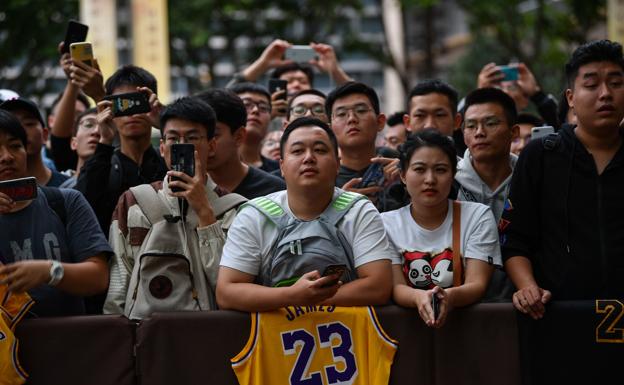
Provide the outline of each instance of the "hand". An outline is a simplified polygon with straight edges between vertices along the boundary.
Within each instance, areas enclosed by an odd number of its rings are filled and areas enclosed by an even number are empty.
[[[283,98],[286,94],[286,90],[275,91],[271,96],[271,107],[272,105],[271,114],[271,119],[272,119],[278,116],[286,116],[288,105],[287,99]]]
[[[495,87],[504,79],[505,75],[500,71],[495,63],[492,62],[485,65],[480,72],[478,76],[478,83],[477,88]]]
[[[117,128],[113,120],[114,117],[112,109],[112,101],[108,100],[103,100],[97,103],[97,116],[98,130],[100,134],[100,140],[99,142],[103,144],[112,145],[115,135],[117,131]]]
[[[400,171],[399,166],[400,160],[397,158],[376,157],[371,159],[371,162],[375,163],[379,163],[383,165],[384,177],[384,186],[386,187],[392,184],[400,179]]]
[[[137,91],[146,93],[148,96],[148,101],[150,105],[151,109],[147,116],[148,120],[152,126],[156,128],[160,128],[160,114],[163,108],[163,106],[159,100],[157,96],[152,90],[147,87],[137,87]]]
[[[437,328],[441,327],[445,322],[449,309],[448,293],[441,287],[437,286],[432,289],[426,290],[414,289],[414,304],[418,311],[421,318],[425,322],[427,326]],[[438,318],[435,320],[433,307],[431,305],[432,295],[436,295],[439,302],[439,311]]]
[[[93,59],[94,68],[82,62],[71,60],[70,75],[71,83],[83,90],[85,94],[97,101],[102,100],[105,95],[104,83],[103,82],[103,77],[96,59]]]
[[[356,187],[362,182],[362,178],[354,178],[349,181],[342,186],[342,190],[358,193],[367,196],[369,200],[375,204],[378,197],[377,193],[383,190],[382,186],[373,186],[362,188]]]
[[[7,195],[1,192],[0,193],[0,215],[10,213],[16,206],[16,202]]]
[[[9,291],[18,293],[25,292],[29,290],[45,284],[50,281],[50,274],[51,262],[47,260],[29,260],[12,263],[7,265],[0,265],[0,276],[5,276],[0,280],[0,284],[7,284]]]
[[[529,314],[535,320],[542,318],[545,312],[545,309],[544,305],[551,299],[552,295],[550,291],[541,288],[535,285],[528,286],[515,292],[512,297],[513,304],[519,311],[525,314]]]
[[[205,187],[206,181],[206,172],[199,158],[198,151],[194,151],[195,165],[195,176],[192,177],[182,172],[169,170],[167,174],[170,177],[176,177],[180,180],[174,180],[170,179],[169,188],[177,187],[183,190],[176,192],[170,191],[169,193],[171,196],[186,199],[190,207],[197,213],[199,220],[199,226],[204,227],[213,224],[216,220],[207,196]]]
[[[310,60],[310,64],[316,67],[321,71],[328,73],[332,73],[338,66],[338,61],[334,49],[331,45],[319,43],[310,43],[310,45],[314,51],[318,54],[318,58]]]
[[[294,283],[289,289],[293,305],[309,306],[318,304],[334,296],[338,290],[342,283],[340,282],[330,285],[333,282],[338,278],[334,275],[323,277],[316,270],[305,274]]]
[[[58,51],[61,56],[59,60],[59,64],[63,70],[63,71],[68,79],[70,78],[70,69],[72,62],[71,57],[69,53],[62,53],[62,50],[64,46],[64,42],[63,41],[59,43],[58,47]]]
[[[541,90],[533,74],[524,63],[518,63],[518,79],[517,83],[526,95],[530,97],[534,95]]]
[[[287,49],[291,44],[284,40],[276,39],[266,47],[258,60],[262,67],[265,72],[268,69],[277,67],[282,65],[291,63],[291,60],[284,60],[283,57]]]

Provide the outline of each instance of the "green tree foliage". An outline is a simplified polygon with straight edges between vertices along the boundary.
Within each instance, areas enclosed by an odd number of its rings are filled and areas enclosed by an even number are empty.
[[[54,85],[42,80],[51,75],[44,73],[45,67],[58,67],[58,57],[57,48],[58,44],[64,37],[68,19],[79,19],[79,0],[3,0],[0,9],[0,88],[7,88],[12,89],[23,95],[41,95],[49,91]]]

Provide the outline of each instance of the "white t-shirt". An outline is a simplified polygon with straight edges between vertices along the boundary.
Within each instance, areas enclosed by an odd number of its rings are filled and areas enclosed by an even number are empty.
[[[273,251],[272,247],[275,243],[279,234],[276,225],[253,207],[245,207],[236,216],[228,232],[227,239],[223,249],[221,265],[231,268],[256,276],[260,273],[262,261],[270,257]],[[372,203],[365,199],[359,199],[351,208],[338,224],[338,228],[352,248],[355,268],[376,260],[388,259],[394,264],[400,263],[400,257],[391,247],[379,213]],[[292,216],[287,200],[287,191],[280,191],[266,196],[277,203]],[[334,199],[344,191],[335,187]]]
[[[452,239],[453,205],[450,199],[446,218],[440,226],[433,230],[428,230],[418,225],[411,215],[411,205],[381,214],[385,226],[391,242],[401,256],[401,263],[407,282],[414,287],[424,289],[431,288],[435,285],[445,288],[452,286],[453,279],[452,266]],[[465,266],[465,258],[472,258],[481,260],[494,265],[502,265],[497,226],[490,208],[483,204],[472,202],[461,202],[461,220],[460,255]]]

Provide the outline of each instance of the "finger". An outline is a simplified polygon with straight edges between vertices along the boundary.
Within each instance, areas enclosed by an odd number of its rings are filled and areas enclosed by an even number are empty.
[[[336,286],[339,286],[337,279],[340,278],[333,275],[329,276],[321,277],[317,279],[312,283],[311,287],[319,288],[320,289],[324,289]]]
[[[398,159],[382,157],[374,157],[369,160],[373,163],[379,163],[385,166],[386,165],[394,161],[398,161]]]
[[[183,181],[184,182],[188,183],[192,183],[194,178],[181,171],[177,171],[171,170],[166,173],[170,177],[176,177]]]
[[[206,169],[205,171],[204,166],[199,156],[199,153],[196,149],[194,152],[195,170],[195,174],[194,178],[201,181],[206,173]]]
[[[372,187],[368,187],[359,189],[352,189],[352,191],[359,193],[364,195],[371,196],[376,194],[383,189],[381,186],[370,186]]]
[[[102,100],[96,104],[96,106],[98,113],[100,113],[104,111],[108,108],[110,109],[112,106],[112,101],[108,100]]]
[[[317,270],[314,270],[304,274],[300,279],[315,280],[316,280],[322,277],[321,276]]]
[[[545,304],[550,301],[551,297],[552,297],[552,293],[548,290],[543,290],[542,297],[541,296],[541,301],[544,305]]]
[[[342,186],[342,189],[345,190],[352,189],[360,183],[361,183],[362,179],[363,178],[353,178]]]
[[[59,42],[59,43],[57,47],[58,52],[61,54],[64,46],[64,41],[63,41]]]
[[[93,63],[94,69],[95,69],[100,72],[101,72],[101,70],[99,66],[98,60],[95,58],[93,59]]]

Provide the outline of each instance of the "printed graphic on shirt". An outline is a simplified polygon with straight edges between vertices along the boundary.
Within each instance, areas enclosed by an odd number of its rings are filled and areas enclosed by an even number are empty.
[[[444,288],[451,287],[453,283],[453,274],[452,265],[453,253],[451,248],[447,248],[439,253],[432,253],[416,251],[403,251],[403,271],[408,284],[412,287],[422,289],[430,289],[436,286],[439,286]]]

